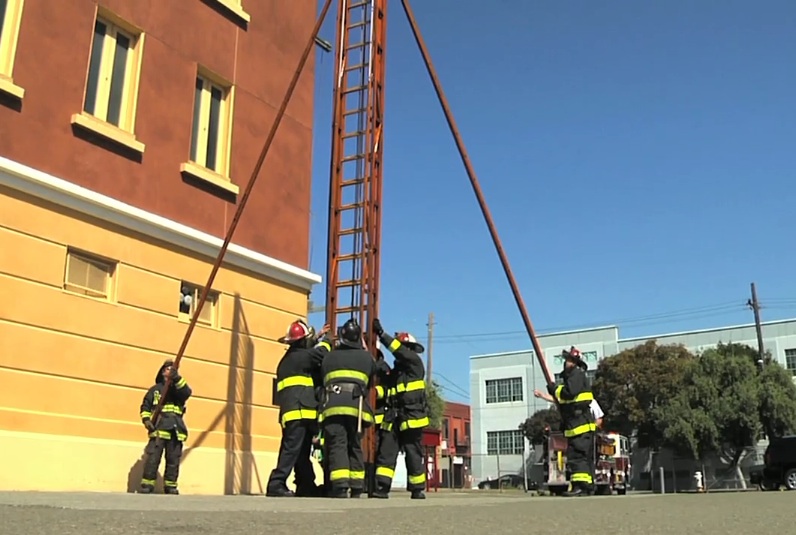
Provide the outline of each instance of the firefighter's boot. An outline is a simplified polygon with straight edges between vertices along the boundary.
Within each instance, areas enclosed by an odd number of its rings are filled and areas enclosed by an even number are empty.
[[[142,484],[138,491],[138,493],[145,494],[150,494],[154,493],[154,486],[149,484]]]
[[[295,496],[294,492],[283,486],[274,486],[276,487],[266,489],[266,497],[291,497]]]
[[[373,491],[373,492],[370,497],[378,499],[388,499],[389,497],[389,490],[385,488],[381,487],[380,487]]]
[[[411,499],[426,499],[425,493],[421,490],[415,490],[411,491]]]
[[[587,486],[581,483],[573,483],[571,489],[563,495],[569,497],[589,496]]]
[[[356,490],[352,489],[350,492],[350,498],[357,499],[361,498],[362,494],[363,494],[363,490],[358,489]]]
[[[168,486],[164,488],[164,494],[175,495],[179,495],[179,492],[177,488],[172,486]]]

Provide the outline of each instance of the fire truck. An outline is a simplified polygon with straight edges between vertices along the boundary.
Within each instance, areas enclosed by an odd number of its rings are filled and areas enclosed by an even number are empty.
[[[628,438],[617,433],[607,432],[597,432],[595,436],[595,472],[594,477],[595,493],[601,495],[611,495],[615,491],[620,495],[626,494],[631,479],[630,442]],[[566,460],[567,440],[561,432],[549,432],[547,440],[543,445],[543,468],[546,483],[551,494],[562,495],[570,486],[569,475],[566,470]]]

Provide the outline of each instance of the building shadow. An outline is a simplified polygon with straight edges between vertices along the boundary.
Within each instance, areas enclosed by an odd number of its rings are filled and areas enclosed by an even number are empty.
[[[145,451],[142,451],[140,458],[132,465],[128,473],[127,486],[127,493],[135,493],[139,490],[143,473],[145,460],[146,460],[146,455]],[[163,492],[163,478],[159,470],[156,479],[157,480],[155,488],[155,492]]]
[[[224,494],[251,494],[256,487],[261,495],[264,491],[253,453],[252,444],[252,417],[254,358],[255,351],[248,324],[242,306],[240,295],[236,294],[234,300],[234,311],[230,352],[226,415],[226,457]]]

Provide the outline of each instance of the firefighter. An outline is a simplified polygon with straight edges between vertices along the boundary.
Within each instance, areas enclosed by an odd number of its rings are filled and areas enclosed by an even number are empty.
[[[555,397],[560,409],[562,421],[562,429],[568,443],[567,450],[567,468],[570,473],[571,490],[567,493],[567,497],[593,494],[594,452],[594,441],[596,428],[594,416],[589,408],[593,397],[585,371],[589,368],[581,358],[579,350],[572,346],[569,351],[563,350],[564,368],[562,373],[563,385],[549,384],[548,389],[549,394]]]
[[[328,496],[336,498],[347,498],[349,489],[351,498],[360,498],[364,490],[365,470],[361,441],[362,428],[374,424],[374,419],[367,397],[372,380],[377,371],[374,359],[364,348],[362,340],[362,329],[354,319],[349,319],[338,331],[339,345],[324,357],[322,365],[324,396],[321,415],[325,468],[328,484]]]
[[[376,488],[372,497],[386,499],[389,495],[399,450],[404,450],[407,473],[407,490],[411,492],[411,499],[425,499],[426,472],[422,444],[422,429],[429,425],[424,365],[419,355],[425,349],[411,334],[404,332],[396,333],[394,338],[386,334],[379,320],[375,319],[372,327],[383,345],[393,352],[395,360],[392,372],[393,377],[389,395],[390,403],[395,412],[393,421],[388,422],[386,417],[382,427],[385,432],[381,435],[380,453],[376,463]]]
[[[174,361],[169,359],[163,362],[157,373],[154,386],[150,387],[144,396],[140,408],[140,417],[143,424],[149,432],[149,440],[145,449],[146,459],[139,493],[147,494],[154,492],[158,468],[165,449],[164,494],[179,495],[178,486],[179,466],[183,450],[183,444],[187,439],[188,431],[183,418],[185,411],[185,403],[193,393],[190,387],[174,366]],[[152,414],[160,400],[167,376],[171,378],[171,384],[166,394],[166,398],[156,421],[152,422]]]
[[[267,486],[266,497],[317,496],[321,495],[321,488],[315,485],[315,474],[311,463],[312,443],[313,436],[317,433],[318,400],[316,394],[316,380],[323,358],[332,347],[325,337],[318,342],[311,327],[299,319],[289,325],[286,335],[280,338],[278,342],[290,345],[276,368],[276,399],[280,409],[280,422],[282,429],[282,436],[277,464],[271,472]],[[287,489],[287,477],[295,470],[295,493]],[[329,328],[325,325],[318,336],[324,337]]]

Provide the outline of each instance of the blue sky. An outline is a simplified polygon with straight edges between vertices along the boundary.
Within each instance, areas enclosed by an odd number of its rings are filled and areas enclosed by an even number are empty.
[[[541,332],[617,323],[623,337],[752,322],[752,313],[744,306],[752,280],[757,283],[764,321],[796,316],[796,255],[792,240],[796,150],[796,3],[788,0],[610,1],[572,0],[565,2],[492,0],[491,4],[453,0],[415,1],[413,7],[475,167],[535,328]],[[435,313],[434,372],[452,401],[467,400],[470,355],[530,347],[529,339],[399,1],[391,0],[388,15],[381,317],[386,330],[409,330],[425,341],[428,312]],[[311,270],[325,275],[333,55],[319,52],[317,68]],[[322,37],[335,41],[334,9],[322,29]],[[323,303],[323,284],[313,292],[314,301]]]

